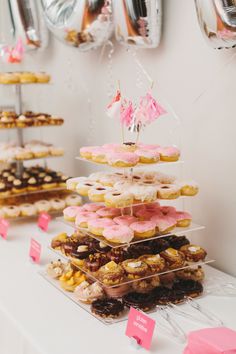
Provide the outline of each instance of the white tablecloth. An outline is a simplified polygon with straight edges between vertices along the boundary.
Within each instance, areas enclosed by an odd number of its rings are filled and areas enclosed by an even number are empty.
[[[22,223],[10,228],[8,241],[0,240],[0,354],[107,354],[134,353],[135,349],[130,344],[129,340],[125,335],[126,322],[118,323],[110,326],[106,326],[86,312],[67,298],[60,292],[43,279],[38,273],[54,256],[47,247],[52,236],[62,231],[72,232],[68,227],[54,221],[50,226],[50,233],[46,234],[39,231],[34,223],[26,224]],[[198,301],[219,316],[227,326],[236,329],[236,319],[235,314],[236,298],[225,298],[210,296],[205,296]],[[157,325],[156,327],[151,352],[157,352],[163,354],[181,354],[185,345],[176,343],[160,333]],[[40,266],[31,263],[28,256],[29,246],[31,236],[43,244],[43,253],[42,262]],[[187,332],[205,326],[194,323],[178,317],[178,321]],[[208,276],[221,275],[228,279],[232,278],[210,267],[206,267]],[[146,353],[144,349],[139,349],[140,353]],[[156,317],[158,312],[151,316]]]

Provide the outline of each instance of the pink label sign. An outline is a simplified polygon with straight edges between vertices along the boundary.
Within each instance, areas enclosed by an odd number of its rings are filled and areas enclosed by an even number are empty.
[[[51,219],[51,217],[48,213],[44,212],[40,213],[38,220],[38,227],[42,230],[46,232],[48,229],[49,223]]]
[[[38,264],[40,262],[41,250],[41,244],[32,238],[31,239],[30,244],[30,248],[29,255],[33,262]]]
[[[131,307],[130,309],[126,331],[126,335],[131,338],[135,339],[139,345],[148,350],[150,349],[154,330],[155,326],[155,320],[154,320],[145,314]]]
[[[3,239],[7,239],[7,237],[9,226],[9,222],[6,220],[2,218],[0,218],[0,235]]]

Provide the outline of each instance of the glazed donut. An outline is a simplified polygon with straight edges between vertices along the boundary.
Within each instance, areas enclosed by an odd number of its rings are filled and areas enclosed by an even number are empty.
[[[130,192],[133,193],[134,197],[134,203],[149,203],[155,201],[157,198],[157,191],[156,187],[152,186],[145,186],[141,184],[135,184],[137,185],[132,185],[134,186],[130,188]]]
[[[70,195],[65,198],[65,202],[67,206],[80,206],[82,203],[82,199],[79,195],[73,194],[71,195]]]
[[[178,185],[172,184],[163,184],[157,187],[157,195],[159,199],[177,199],[180,195],[180,188]]]
[[[138,163],[139,159],[139,158],[135,153],[131,152],[114,152],[112,153],[108,153],[107,156],[107,160],[108,164],[114,167],[132,167],[136,165]]]
[[[100,187],[100,185],[93,181],[89,181],[87,178],[85,181],[81,181],[77,184],[76,189],[76,190],[80,195],[84,196],[88,196],[88,194],[89,190],[93,187]]]
[[[105,204],[108,207],[125,207],[133,204],[133,194],[128,192],[122,192],[113,190],[113,191],[106,193],[104,198]]]
[[[93,202],[104,202],[105,194],[108,192],[114,190],[110,187],[108,187],[101,185],[97,184],[99,185],[93,187],[88,190],[88,195],[89,199]]]
[[[45,212],[46,212],[50,211],[51,207],[50,202],[46,200],[40,200],[34,203],[34,204],[36,208],[38,213]]]
[[[132,240],[134,236],[134,232],[128,226],[118,225],[117,224],[109,227],[105,227],[103,233],[103,237],[109,241],[113,242],[114,243],[128,243]]]
[[[139,162],[142,163],[146,164],[151,163],[157,163],[160,159],[160,154],[155,150],[149,150],[139,149],[135,151],[135,155],[136,153],[139,157]]]
[[[2,208],[3,213],[4,213],[6,218],[16,218],[20,216],[20,212],[21,212],[19,207],[18,206],[10,205],[12,206],[7,206]]]
[[[111,226],[115,225],[114,221],[109,218],[90,218],[88,221],[88,229],[91,233],[95,235],[102,236],[103,234],[104,229]]]
[[[49,200],[50,204],[51,204],[52,210],[57,211],[61,210],[65,208],[66,204],[64,200],[60,198],[53,198]]]
[[[172,184],[176,181],[176,177],[159,172],[156,172],[156,180],[161,184]]]
[[[169,162],[173,162],[178,161],[178,160],[180,156],[180,152],[178,148],[172,146],[168,147],[161,147],[156,150],[160,153],[161,161]]]
[[[99,217],[106,218],[113,218],[121,215],[121,213],[120,209],[116,208],[108,207],[104,207],[102,208],[101,208],[96,212]]]
[[[65,220],[68,221],[73,222],[75,221],[76,217],[81,210],[83,208],[76,206],[70,206],[66,208],[63,211],[63,215]]]
[[[130,225],[131,230],[135,231],[134,232],[134,235],[135,237],[140,239],[144,238],[148,238],[154,236],[155,234],[156,225],[155,222],[151,221],[137,221],[139,222],[135,222]]]
[[[96,172],[91,174],[90,174],[88,178],[89,180],[94,181],[100,183],[100,179],[103,178],[103,177],[109,175],[103,172]]]
[[[37,214],[37,210],[35,206],[32,204],[28,203],[24,203],[19,206],[21,214],[21,216],[33,216]]]
[[[98,218],[98,215],[96,213],[92,212],[85,211],[81,211],[76,215],[75,222],[76,227],[83,228],[87,228],[89,220],[96,219]]]
[[[87,181],[88,179],[85,177],[77,177],[75,178],[71,178],[66,181],[66,187],[68,190],[72,190],[72,191],[76,190],[77,184],[83,182]]]
[[[198,184],[196,182],[192,181],[178,181],[177,183],[180,187],[181,191],[181,195],[188,196],[194,196],[198,193],[199,189]]]

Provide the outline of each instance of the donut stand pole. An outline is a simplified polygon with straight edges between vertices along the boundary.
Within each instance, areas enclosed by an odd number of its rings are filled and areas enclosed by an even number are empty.
[[[22,96],[21,85],[19,84],[20,85],[15,85],[15,91],[16,95],[15,102],[15,110],[18,115],[22,114]],[[22,147],[24,143],[23,138],[23,130],[19,128],[17,128],[17,133],[18,145]],[[21,161],[17,161],[16,167],[17,169],[17,175],[18,177],[22,176],[23,172],[23,162]]]

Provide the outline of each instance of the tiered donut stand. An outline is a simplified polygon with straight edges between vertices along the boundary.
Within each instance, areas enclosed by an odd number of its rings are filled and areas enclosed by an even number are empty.
[[[5,196],[0,196],[0,202],[2,199],[2,205],[5,206],[5,201],[10,203],[20,197],[26,204],[32,196],[30,195],[41,195],[42,197],[47,199],[45,195],[49,196],[53,193],[61,193],[65,192],[67,194],[68,192],[65,187],[59,187],[47,189],[28,190],[23,192],[13,193],[9,195]],[[14,103],[15,113],[18,117],[23,114],[22,94],[22,90],[23,86],[34,85],[41,85],[48,84],[48,82],[27,82],[23,83],[19,82],[20,83],[0,83],[4,86],[10,87],[14,89],[15,93],[15,101]],[[25,161],[43,160],[45,169],[47,168],[47,158],[52,157],[60,157],[64,155],[62,154],[59,156],[50,156],[36,157],[28,159],[11,159],[5,163],[13,164],[16,169],[16,174],[17,178],[21,179],[23,177]],[[63,119],[58,119],[61,121],[56,124],[52,123],[43,124],[35,125],[23,125],[18,128],[18,125],[5,128],[1,126],[1,130],[5,129],[7,130],[10,128],[16,129],[17,135],[17,146],[22,147],[24,146],[24,134],[23,132],[25,128],[32,127],[40,128],[50,126],[56,127],[57,126],[61,126],[63,123]],[[11,220],[14,221],[31,218],[31,216],[21,216],[17,217],[12,217]],[[52,215],[55,212],[51,211]],[[36,215],[31,215],[34,217]]]
[[[84,266],[77,263],[73,263],[73,259],[65,255],[65,253],[50,247],[51,250],[56,253],[57,257],[71,262],[84,274],[92,281],[98,282],[103,288],[110,289],[129,284],[142,280],[150,278],[150,279],[158,275],[174,272],[188,268],[194,268],[214,261],[208,258],[195,262],[185,262],[182,266],[175,269],[165,269],[162,271],[145,275],[138,278],[130,279],[127,277],[118,284],[114,285],[107,285],[94,273],[92,273],[85,269]],[[97,240],[101,241],[112,249],[116,249],[120,248],[125,249],[131,245],[142,242],[143,244],[152,240],[159,239],[164,239],[169,236],[174,235],[178,236],[195,231],[204,229],[204,227],[194,223],[187,227],[176,227],[175,230],[164,234],[157,233],[153,237],[140,239],[135,238],[127,244],[121,243],[123,244],[114,243],[105,239],[104,237],[95,235],[84,228],[76,227],[74,223],[66,221],[62,218],[58,218],[58,220],[63,222],[85,235]],[[61,288],[59,281],[54,279],[48,275],[46,271],[40,274],[54,286],[78,305],[106,324],[110,324],[127,319],[128,308],[119,316],[114,319],[95,316],[91,309],[90,305],[84,303],[79,301],[74,297],[72,292],[68,292]],[[126,177],[129,176],[129,180],[132,181],[132,177],[134,169],[133,167],[125,169],[119,168],[119,172],[125,173]],[[93,163],[93,161],[78,157],[77,159],[88,162]],[[137,167],[140,167],[150,166],[150,164],[137,164]],[[130,207],[130,215],[133,215],[133,204]],[[159,164],[170,164],[173,162],[159,162]],[[125,208],[121,208],[121,216],[124,212]],[[155,202],[161,202],[164,200],[158,200]],[[158,166],[158,162],[154,165]],[[128,208],[126,208],[126,214],[127,212]],[[143,203],[139,203],[140,206]],[[173,163],[178,163],[178,161]]]

